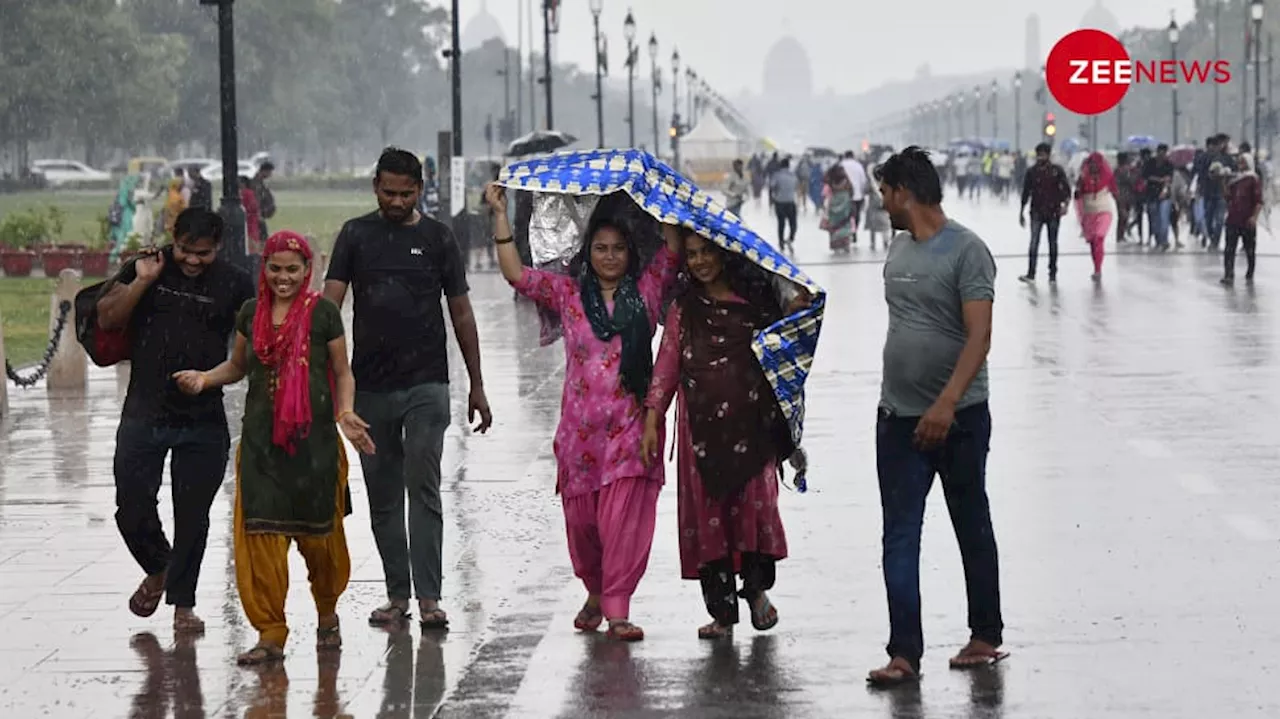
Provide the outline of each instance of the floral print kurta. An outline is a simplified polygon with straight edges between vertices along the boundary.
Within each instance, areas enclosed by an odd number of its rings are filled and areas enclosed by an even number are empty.
[[[696,464],[681,372],[682,351],[680,338],[681,314],[678,302],[671,304],[665,323],[646,406],[664,413],[674,396],[677,402],[676,438],[679,547],[682,579],[699,579],[699,568],[711,562],[728,557],[734,559],[735,571],[739,566],[742,552],[757,553],[776,560],[787,558],[787,543],[778,508],[779,489],[775,462],[770,462],[736,494],[722,500],[704,492],[703,483]]]
[[[595,336],[583,308],[578,279],[569,276],[525,267],[520,281],[513,285],[516,291],[560,315],[566,356],[566,368],[560,420],[553,445],[558,467],[557,489],[566,499],[589,494],[623,478],[644,478],[661,483],[665,477],[661,461],[645,467],[640,456],[645,414],[635,396],[620,385],[621,338],[616,336],[606,343]],[[655,331],[664,293],[675,283],[678,257],[663,245],[636,283],[648,311],[651,335]]]

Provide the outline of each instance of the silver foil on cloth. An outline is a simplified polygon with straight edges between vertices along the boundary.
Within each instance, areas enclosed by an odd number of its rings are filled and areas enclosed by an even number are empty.
[[[579,251],[590,218],[599,199],[596,195],[580,196],[537,192],[534,196],[534,207],[529,226],[529,242],[534,266],[541,266],[558,261],[567,261]]]

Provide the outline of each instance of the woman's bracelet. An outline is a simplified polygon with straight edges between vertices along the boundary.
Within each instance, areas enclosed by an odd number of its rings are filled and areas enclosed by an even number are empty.
[[[338,423],[342,421],[344,417],[350,414],[355,414],[354,410],[344,410],[338,414],[337,419]]]
[[[495,236],[493,241],[495,245],[501,245],[509,243],[514,242],[514,237],[499,238]]]

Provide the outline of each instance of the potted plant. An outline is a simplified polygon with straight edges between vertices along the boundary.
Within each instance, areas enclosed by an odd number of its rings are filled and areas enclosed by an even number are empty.
[[[110,263],[110,252],[107,248],[110,242],[110,223],[106,214],[98,216],[98,232],[96,236],[86,236],[88,241],[85,250],[80,257],[82,271],[88,277],[104,277],[108,275]]]
[[[79,245],[55,244],[54,240],[61,237],[64,227],[64,213],[56,206],[50,206],[43,212],[44,230],[38,242],[43,246],[41,250],[41,264],[46,277],[57,277],[64,269],[73,268],[77,265],[81,249]],[[33,210],[32,215],[40,216],[40,213]]]
[[[0,223],[0,267],[7,277],[29,277],[35,264],[36,254],[31,248],[38,245],[48,236],[47,220],[44,215],[33,211],[9,213]]]

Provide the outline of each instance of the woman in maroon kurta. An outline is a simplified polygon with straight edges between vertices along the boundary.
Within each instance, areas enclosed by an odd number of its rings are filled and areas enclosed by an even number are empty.
[[[707,609],[714,621],[698,629],[704,640],[729,636],[738,620],[738,597],[748,600],[754,628],[769,630],[779,619],[766,593],[774,584],[776,561],[787,557],[786,539],[778,510],[777,464],[794,450],[787,425],[751,346],[754,335],[783,315],[768,275],[761,269],[690,232],[685,237],[688,284],[669,310],[646,403],[648,410],[642,450],[647,462],[661,462],[659,429],[670,401],[677,396],[678,488],[678,517],[682,578],[700,580]],[[742,576],[742,590],[738,591],[735,573]]]

